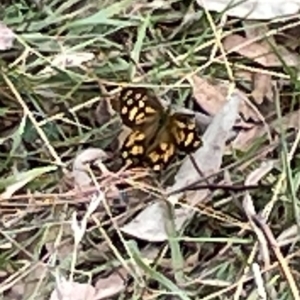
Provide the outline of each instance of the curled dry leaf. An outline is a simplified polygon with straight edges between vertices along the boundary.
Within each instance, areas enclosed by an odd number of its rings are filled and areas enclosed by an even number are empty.
[[[272,82],[271,76],[267,74],[256,73],[254,76],[254,88],[251,94],[253,98],[257,104],[262,104],[265,97],[270,101],[274,100],[273,99]]]
[[[193,90],[193,94],[198,104],[208,113],[213,116],[216,115],[225,104],[228,93],[229,84],[225,82],[215,80],[211,80],[205,79],[195,75],[191,78],[191,83]],[[239,112],[243,117],[246,121],[250,119],[256,122],[260,121],[261,119],[257,112],[250,106],[250,102],[247,98],[246,94],[239,90],[235,89],[234,93],[238,96],[240,100],[239,108]],[[249,127],[241,118],[237,118],[236,125],[244,127]]]
[[[201,170],[204,176],[207,176],[218,171],[221,165],[223,152],[225,147],[225,142],[238,115],[238,108],[241,100],[237,94],[234,94],[226,103],[217,114],[208,128],[203,137],[203,147],[197,150],[193,156],[195,162]],[[126,233],[144,240],[157,242],[165,241],[167,237],[165,226],[165,205],[160,201],[148,207],[143,211],[129,223],[122,227],[121,230]],[[176,176],[174,185],[167,190],[167,193],[171,193],[188,185],[189,184],[201,179],[201,175],[196,171],[190,159],[187,156]],[[193,210],[188,208],[175,209],[175,224],[178,231],[187,219],[192,216]],[[205,198],[208,192],[207,190],[201,190],[185,193],[189,204],[193,205]],[[179,193],[168,198],[171,203],[176,203],[183,193]]]
[[[8,50],[8,49],[12,48],[13,42],[15,38],[13,31],[7,27],[4,23],[0,22],[0,51]]]
[[[228,15],[244,19],[267,20],[288,15],[297,13],[300,7],[300,1],[296,0],[292,0],[288,1],[284,0],[275,0],[271,1],[259,0],[249,0],[245,1],[235,0],[197,0],[198,5],[207,9],[207,10],[220,12],[220,13],[224,12]]]
[[[72,174],[74,179],[75,185],[79,187],[79,188],[83,188],[89,186],[92,182],[92,180],[89,175],[87,171],[87,167],[86,164],[91,163],[96,161],[100,162],[100,164],[108,158],[108,157],[107,153],[100,149],[96,148],[90,148],[81,152],[74,160]]]

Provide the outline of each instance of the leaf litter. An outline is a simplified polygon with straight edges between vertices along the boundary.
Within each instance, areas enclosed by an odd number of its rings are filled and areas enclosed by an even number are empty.
[[[255,142],[259,136],[263,136],[269,131],[274,129],[279,135],[283,127],[299,130],[300,115],[298,110],[290,112],[281,118],[270,122],[264,118],[265,115],[262,109],[265,98],[270,102],[273,100],[271,87],[278,82],[279,77],[285,78],[285,84],[290,81],[287,74],[282,71],[277,73],[262,69],[247,67],[248,74],[241,78],[246,81],[246,76],[249,84],[249,82],[254,85],[254,90],[249,89],[254,103],[249,100],[249,96],[243,91],[235,89],[233,94],[228,97],[228,82],[219,80],[214,82],[209,81],[198,76],[191,77],[190,84],[193,88],[193,95],[201,108],[206,111],[205,122],[210,125],[203,137],[204,145],[193,156],[193,163],[188,157],[176,175],[174,184],[165,191],[163,200],[154,198],[158,202],[141,211],[135,218],[129,218],[130,222],[120,226],[120,224],[124,224],[123,220],[119,223],[112,223],[120,216],[114,217],[109,216],[109,220],[103,219],[103,215],[99,216],[95,210],[88,218],[80,214],[81,209],[76,206],[75,213],[72,218],[68,215],[64,215],[65,211],[60,210],[61,206],[51,206],[52,213],[48,224],[43,218],[36,215],[29,215],[27,210],[24,215],[38,224],[41,220],[42,232],[46,231],[48,233],[42,235],[42,240],[43,244],[46,248],[48,255],[56,256],[59,263],[59,267],[55,267],[56,270],[66,267],[69,271],[74,272],[73,266],[63,261],[68,259],[73,255],[74,247],[73,237],[77,236],[76,246],[78,252],[85,251],[83,245],[86,246],[85,241],[79,242],[85,233],[90,237],[85,230],[93,230],[89,226],[96,227],[102,229],[103,223],[106,226],[104,231],[97,232],[97,237],[102,237],[106,233],[111,234],[110,230],[113,228],[138,239],[154,242],[162,242],[167,240],[169,233],[165,226],[166,217],[164,201],[172,204],[180,204],[181,207],[175,209],[175,224],[177,229],[181,229],[186,220],[190,219],[193,215],[193,207],[200,203],[205,203],[210,197],[211,191],[207,189],[195,190],[187,190],[183,191],[189,183],[193,183],[196,180],[205,180],[209,183],[212,181],[206,177],[214,174],[219,171],[222,162],[225,149],[229,149],[225,146],[225,141],[228,142],[228,137],[235,133],[235,139],[232,140],[230,145],[231,149],[240,149],[244,150]],[[245,37],[238,34],[231,34],[222,40],[225,51],[229,54],[234,52],[265,68],[276,67],[282,70],[285,65],[297,69],[298,62],[297,45],[292,47],[285,47],[275,42],[274,46],[282,60],[280,60],[272,51],[268,44],[261,41],[248,27],[252,23],[243,21],[245,28]],[[128,274],[123,268],[113,267],[113,272],[109,274],[105,273],[97,276],[92,283],[81,283],[77,282],[77,278],[73,280],[58,280],[56,288],[51,297],[55,297],[61,299],[75,299],[77,297],[96,300],[101,299],[108,298],[123,292],[126,287],[124,279]],[[113,173],[109,173],[106,167],[106,163],[107,153],[99,151],[95,148],[90,148],[75,155],[72,173],[73,187],[84,190],[87,187],[94,187],[95,192],[112,185],[110,181],[103,177],[90,176],[89,164],[91,164],[98,159],[98,166],[101,173],[116,178],[123,172]],[[225,256],[221,256],[222,261],[215,260],[218,256],[201,261],[201,257],[203,257],[202,246],[198,239],[198,243],[191,242],[191,244],[201,245],[195,250],[191,256],[188,255],[184,257],[188,262],[189,268],[192,272],[195,267],[202,268],[203,273],[197,273],[200,283],[208,289],[210,284],[214,288],[222,286],[228,289],[224,293],[232,292],[236,299],[248,292],[244,288],[244,282],[249,279],[236,281],[228,279],[220,280],[215,273],[211,278],[205,274],[212,271],[212,269],[207,269],[208,264],[212,262],[211,267],[217,261],[217,266],[223,267],[227,265],[223,262]],[[91,64],[95,63],[90,51],[80,52],[73,52],[70,54],[65,51],[61,54],[55,55],[50,60],[50,66],[43,65],[42,72],[38,75],[47,74],[55,83],[55,76],[60,75],[57,69],[67,70],[71,67],[78,67],[81,71],[86,68],[86,63]],[[24,190],[29,186],[29,190],[28,194],[30,194],[30,184],[34,182],[40,175],[49,174],[44,168],[32,168],[29,170],[39,170],[33,174],[21,171],[19,174],[24,174],[25,178],[14,177],[14,181],[6,186],[7,190],[2,195],[5,201],[13,199],[16,194]],[[120,259],[112,260],[100,256],[106,254],[106,248],[111,256],[111,246],[118,248],[119,246],[113,237],[109,242],[101,240],[92,245],[88,244],[98,255],[95,265],[105,268],[108,259],[113,264]],[[286,229],[277,239],[278,245],[289,245],[297,240],[297,229],[293,226]],[[40,272],[32,277],[34,284],[28,286],[29,294],[33,291],[38,291],[43,277],[43,272],[47,272],[54,269],[45,264]],[[29,231],[25,234],[19,234],[13,238],[12,243],[3,244],[1,248],[3,252],[9,249],[16,251],[13,247],[15,242],[23,246],[22,239],[26,240],[36,233]],[[253,274],[258,290],[259,282],[264,280],[263,275],[259,279],[259,275],[265,271],[260,261],[252,264]],[[252,183],[258,182],[262,175],[258,174],[261,169],[257,165],[249,166],[255,169],[251,174],[254,178],[248,177],[246,185]],[[65,99],[64,95],[60,95],[55,88],[51,85],[51,101],[55,102],[57,97],[69,101],[73,96]],[[264,261],[262,262],[271,266],[271,257],[266,248],[261,246]],[[51,118],[45,114],[45,119],[38,123],[42,129],[48,134],[46,130]],[[168,270],[172,264],[168,258],[164,258],[165,260],[160,266]],[[31,259],[36,261],[36,256],[28,258],[21,253],[22,262],[26,265]],[[259,12],[258,6],[262,4],[272,8],[272,4],[260,3],[253,12],[253,14],[245,17],[255,17],[255,13]],[[197,13],[192,7],[189,13],[191,16],[191,20],[198,19]],[[19,299],[24,290],[25,281],[20,280]],[[6,229],[2,233],[7,234],[9,228],[14,235],[15,228],[8,225],[2,229]],[[40,250],[30,246],[24,250],[31,253],[38,252]],[[22,61],[22,72],[25,70],[27,57],[19,57]],[[140,259],[145,259],[147,255],[143,248],[138,254]],[[155,255],[150,259],[153,263],[158,254],[158,248],[154,243]],[[67,236],[71,237],[71,242],[65,244],[66,248],[61,247],[60,242],[66,242]],[[79,255],[78,260],[81,262],[85,260],[90,252],[86,251],[83,258]],[[238,7],[237,14],[242,17],[245,8]],[[265,30],[257,35],[268,36],[270,33],[266,27]],[[133,11],[138,12],[140,8],[148,7],[140,4],[136,6]],[[87,210],[89,209],[89,197],[83,196],[84,203],[88,205]],[[155,1],[153,5],[157,9],[162,8],[159,1]],[[118,77],[122,72],[123,68],[127,70],[127,65],[120,67],[121,71],[117,69]],[[51,223],[53,218],[60,223],[54,227]],[[257,235],[257,239],[262,244],[266,245],[266,238],[264,241]],[[251,213],[249,203],[245,207],[244,211]],[[106,80],[107,82],[114,81],[113,85],[119,78],[115,78]],[[146,202],[145,197],[138,197],[136,203],[140,203],[142,198]],[[250,162],[248,161],[237,170],[245,170],[245,165]],[[183,23],[183,27],[192,25],[193,22]],[[64,86],[64,80],[57,82],[60,87]],[[209,225],[205,227],[204,235],[210,230]],[[63,160],[70,155],[71,151],[66,155],[62,153]],[[123,205],[130,207],[131,199]],[[89,85],[83,93],[90,93]],[[61,193],[61,186],[60,184],[55,188]],[[253,205],[257,204],[254,198],[250,198]],[[44,229],[48,226],[55,229],[48,231]],[[123,262],[123,251],[120,250],[121,257],[120,261]],[[150,55],[152,63],[158,60]],[[76,151],[72,152],[77,153],[78,148],[82,149],[80,145],[76,145]],[[213,293],[207,296],[207,299],[213,299]],[[165,9],[170,9],[170,5],[163,4]],[[219,290],[217,297],[222,296],[222,290]],[[109,71],[115,62],[109,61],[110,64]],[[164,34],[165,23],[160,29]],[[76,197],[71,199],[71,203],[76,202]],[[82,141],[82,136],[77,135],[78,140]],[[6,43],[5,47],[11,47],[12,44]],[[200,171],[195,169],[195,164],[199,166]],[[19,215],[21,222],[23,221],[22,213]],[[145,276],[154,277],[151,272]],[[106,69],[105,60],[101,60],[101,64],[104,64]],[[278,172],[278,168],[273,168],[274,173]],[[48,186],[44,190],[53,191]],[[6,289],[5,284],[0,286],[2,289]],[[100,71],[100,76],[107,77],[106,72],[103,76]],[[88,128],[85,123],[87,119],[81,124]],[[263,197],[263,193],[260,193],[259,200]],[[252,217],[258,214],[252,211]],[[23,274],[21,268],[20,275],[26,274],[26,270]],[[229,265],[232,262],[229,254]],[[69,206],[68,211],[74,212]],[[30,222],[29,227],[36,223]],[[239,102],[233,107],[233,102]],[[213,248],[219,248],[216,243]],[[177,278],[175,273],[175,280],[178,284]],[[26,223],[23,228],[26,232]],[[258,273],[255,269],[258,264]],[[193,57],[193,52],[188,53]],[[123,198],[118,193],[117,197]],[[45,214],[45,209],[40,211]],[[253,225],[252,231],[256,232]],[[32,244],[37,244],[34,239]],[[234,290],[237,283],[238,289]],[[245,272],[245,276],[251,274]],[[122,54],[119,59],[123,60]],[[15,72],[19,71],[17,66]],[[105,242],[109,244],[110,246],[106,246]],[[236,252],[233,258],[236,259]],[[111,22],[116,22],[112,18]],[[177,34],[182,29],[179,28]],[[159,51],[163,55],[164,51]],[[197,89],[199,85],[202,89]],[[210,223],[210,219],[205,222]],[[230,274],[235,274],[234,270]],[[14,281],[10,281],[9,286]],[[59,197],[63,198],[62,193]],[[92,206],[96,205],[93,201]],[[214,204],[217,208],[218,203]],[[57,215],[58,210],[61,214]],[[90,77],[87,81],[90,83]],[[280,226],[283,223],[279,221]],[[232,263],[231,269],[235,263]],[[2,274],[8,274],[6,271]],[[282,59],[285,63],[283,66]],[[46,79],[47,75],[42,78]],[[104,116],[97,112],[98,115]],[[240,71],[238,67],[236,71]],[[97,185],[96,189],[93,185]],[[20,223],[20,227],[24,223]],[[270,228],[274,224],[270,224]],[[80,265],[77,269],[81,269]],[[13,295],[10,299],[14,299]],[[65,133],[69,134],[68,130]],[[7,241],[8,236],[4,241]],[[52,127],[50,131],[52,134]]]

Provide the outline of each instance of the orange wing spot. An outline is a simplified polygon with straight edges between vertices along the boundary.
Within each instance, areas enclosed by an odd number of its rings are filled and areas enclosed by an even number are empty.
[[[127,106],[132,106],[133,104],[134,103],[132,98],[129,98],[126,103]]]
[[[134,155],[139,155],[144,153],[144,148],[141,146],[134,145],[136,146],[132,147],[131,153]]]
[[[125,159],[128,157],[129,153],[127,151],[123,151],[122,153],[122,157]]]
[[[160,156],[155,152],[152,152],[148,155],[152,162],[155,163],[158,161]]]
[[[164,142],[160,144],[160,148],[162,151],[166,151],[168,148],[168,143],[164,143]]]
[[[194,130],[196,127],[195,123],[194,122],[190,122],[192,123],[187,124],[187,128],[190,130]]]
[[[138,123],[142,122],[145,118],[145,114],[142,112],[140,113],[137,115],[136,115],[135,119],[137,123]]]
[[[126,91],[126,95],[125,93],[124,98],[129,97],[133,94],[133,91],[130,89],[129,89]]]
[[[126,115],[128,112],[128,108],[127,107],[123,107],[121,111],[121,112],[122,115]]]
[[[187,136],[187,137],[184,143],[184,146],[187,147],[191,144],[192,144],[195,137],[193,132],[190,132]]]
[[[160,171],[161,169],[161,165],[157,164],[158,165],[154,165],[153,168],[154,171]]]
[[[140,93],[135,93],[134,97],[135,97],[136,100],[139,100],[143,98],[143,95]]]
[[[187,128],[186,127],[186,123],[182,122],[178,120],[176,120],[176,126],[180,128],[181,129]]]
[[[156,112],[157,111],[153,108],[149,106],[146,106],[145,110],[146,114],[151,114]]]
[[[138,108],[136,107],[134,107],[130,110],[129,115],[129,119],[130,121],[134,121],[135,118],[137,113],[138,113]]]
[[[168,149],[163,156],[163,159],[164,163],[168,163],[168,162],[172,156],[173,156],[175,152],[175,148],[173,144],[170,144]]]
[[[141,141],[145,139],[145,134],[143,132],[139,132],[135,135],[135,139],[139,141]]]
[[[145,106],[145,102],[140,100],[139,102],[138,100],[138,105],[140,108],[144,108]]]

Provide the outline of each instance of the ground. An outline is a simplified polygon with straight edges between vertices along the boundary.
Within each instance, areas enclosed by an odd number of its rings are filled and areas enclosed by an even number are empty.
[[[51,299],[58,299],[55,290],[60,285],[63,291],[73,290],[72,299],[83,299],[83,293],[89,292],[87,299],[256,299],[268,299],[299,299],[299,272],[297,262],[299,254],[299,138],[300,120],[298,83],[299,65],[299,21],[297,17],[278,22],[273,20],[255,21],[206,11],[194,1],[74,1],[23,1],[16,3],[7,1],[0,12],[0,108],[1,121],[0,138],[0,295],[7,299]],[[148,100],[140,108],[153,104],[155,123],[165,105],[178,113],[186,112],[197,126],[202,145],[190,159],[191,149],[179,157],[185,159],[153,175],[151,167],[136,169],[125,168],[122,159],[124,136],[127,129],[136,130],[132,123],[124,124],[124,106],[114,110],[113,102],[120,103],[119,92],[125,87],[141,87],[161,104],[154,104]],[[168,131],[158,122],[163,131],[156,131],[147,125],[147,135],[151,137],[151,142],[140,143],[146,150],[163,139],[168,142],[175,123],[169,123]],[[179,212],[184,215],[184,225],[180,223]],[[130,101],[129,113],[133,111],[135,103]]]

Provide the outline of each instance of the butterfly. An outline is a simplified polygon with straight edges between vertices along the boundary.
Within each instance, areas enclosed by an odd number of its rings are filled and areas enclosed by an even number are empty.
[[[134,88],[124,88],[121,92],[119,97],[116,101],[112,103],[113,108],[119,113],[124,124],[129,127],[132,131],[125,140],[121,148],[121,153],[123,160],[126,165],[137,167],[141,166],[151,168],[155,171],[161,171],[166,168],[173,159],[180,153],[188,154],[194,151],[201,146],[201,140],[197,131],[195,121],[192,115],[179,112],[172,112],[170,108],[165,108],[157,97],[152,92],[145,88],[138,87]]]

